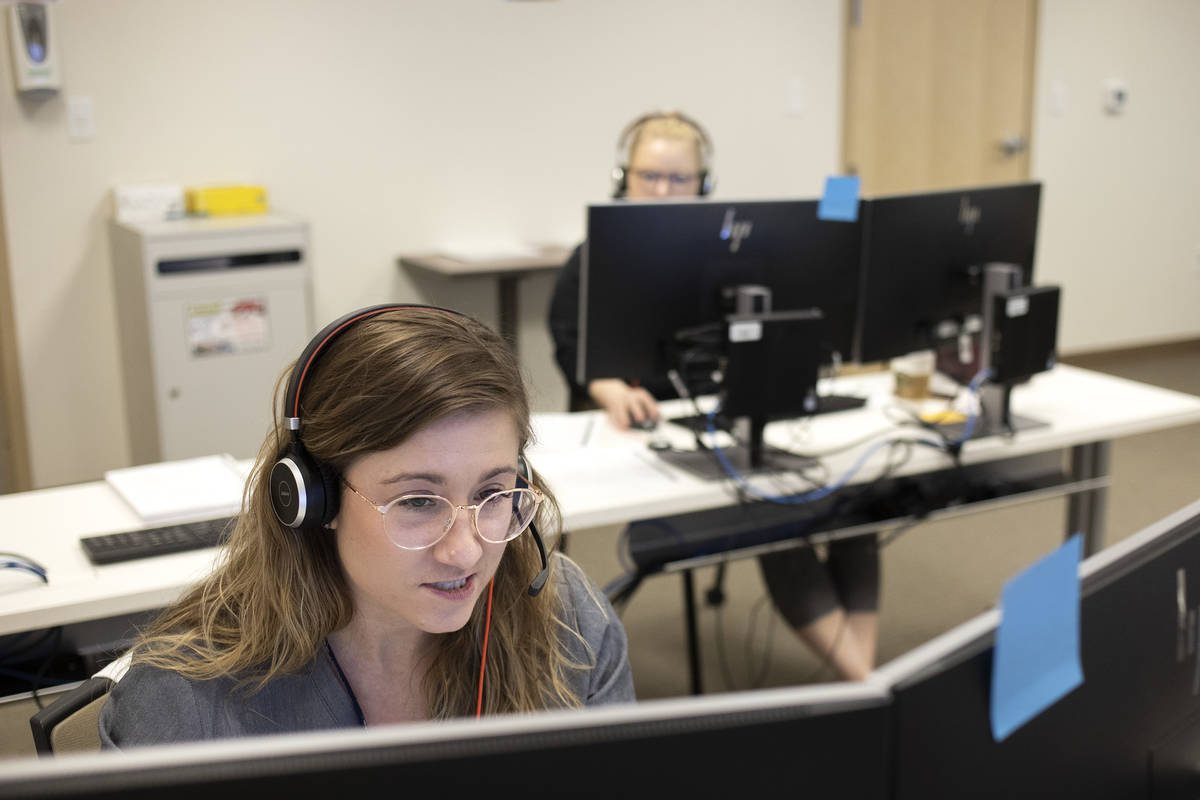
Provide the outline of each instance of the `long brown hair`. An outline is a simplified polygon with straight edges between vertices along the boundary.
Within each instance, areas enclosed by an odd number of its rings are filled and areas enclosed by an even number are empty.
[[[192,679],[231,677],[253,692],[275,677],[300,670],[314,659],[326,636],[348,624],[355,611],[331,532],[300,533],[279,523],[270,504],[268,482],[272,465],[288,449],[289,435],[282,420],[291,413],[275,412],[277,422],[261,448],[245,492],[243,506],[219,567],[156,620],[134,649],[134,660],[170,669]],[[412,308],[384,313],[356,323],[328,345],[306,376],[301,399],[304,444],[311,456],[341,473],[359,456],[396,446],[428,424],[454,414],[502,408],[515,420],[522,452],[531,438],[529,403],[516,357],[500,336],[471,318],[433,309]],[[566,670],[588,667],[571,661],[561,640],[567,618],[552,575],[541,595],[530,597],[526,590],[541,564],[534,540],[528,532],[509,543],[496,572],[484,689],[484,711],[491,713],[580,705],[564,678]],[[474,712],[482,641],[487,598],[482,596],[467,624],[458,631],[437,636],[437,651],[422,682],[430,719],[464,715]],[[534,473],[531,481],[546,493],[536,525],[544,532],[558,531],[558,506]],[[281,408],[288,367],[276,385],[276,408]]]

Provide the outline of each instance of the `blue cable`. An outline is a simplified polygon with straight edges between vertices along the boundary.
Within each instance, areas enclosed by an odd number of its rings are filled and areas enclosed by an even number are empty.
[[[838,480],[826,486],[800,495],[784,496],[771,495],[763,493],[751,486],[729,461],[720,447],[713,443],[711,447],[727,474],[739,484],[748,493],[760,499],[783,504],[803,504],[822,499],[843,487],[857,472],[871,455],[883,447],[898,442],[911,442],[915,444],[923,444],[944,450],[943,445],[929,440],[887,439],[878,442],[863,453],[849,470]],[[707,416],[707,431],[711,436],[716,433],[714,419],[719,408],[715,407]]]
[[[770,495],[759,491],[749,484],[746,478],[739,473],[715,442],[715,418],[719,410],[719,405],[714,407],[706,416],[706,430],[714,440],[711,447],[727,474],[741,486],[746,492],[759,499],[782,504],[802,504],[816,501],[826,497],[846,485],[869,458],[882,447],[902,442],[928,446],[946,452],[953,448],[960,447],[971,437],[978,414],[972,402],[961,438],[954,442],[945,443],[924,439],[885,439],[868,448],[842,477],[827,486],[803,494],[788,496]],[[969,383],[968,390],[973,398],[978,391],[982,382],[992,375],[991,370],[985,368],[976,374]]]
[[[949,447],[959,447],[969,440],[972,434],[978,414],[975,403],[971,403],[969,413],[961,435],[957,441],[949,443]],[[990,368],[984,368],[973,377],[968,386],[968,393],[970,397],[974,398],[980,389],[982,382],[993,374]]]
[[[0,561],[0,568],[12,569],[16,569],[28,572],[37,576],[44,582],[49,583],[45,569],[23,561]]]

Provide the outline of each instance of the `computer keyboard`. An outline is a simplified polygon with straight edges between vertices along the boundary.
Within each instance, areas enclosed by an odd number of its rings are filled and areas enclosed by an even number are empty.
[[[124,531],[81,538],[80,542],[92,563],[100,565],[211,547],[223,543],[227,531],[232,529],[235,517],[222,517],[204,520]]]

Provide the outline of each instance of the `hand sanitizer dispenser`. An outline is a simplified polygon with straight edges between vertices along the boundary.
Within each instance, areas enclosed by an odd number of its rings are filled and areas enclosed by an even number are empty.
[[[57,42],[50,5],[42,2],[17,2],[8,8],[14,79],[19,92],[53,92],[60,88],[61,76],[58,64]]]

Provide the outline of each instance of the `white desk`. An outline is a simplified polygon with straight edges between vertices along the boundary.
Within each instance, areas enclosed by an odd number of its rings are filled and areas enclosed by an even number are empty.
[[[579,414],[538,417],[535,428],[546,432],[530,451],[530,460],[559,499],[567,531],[729,505],[737,500],[732,481],[713,483],[661,461],[645,446],[651,435],[643,432],[615,433],[598,411]],[[1022,432],[1012,438],[992,437],[968,442],[962,450],[963,464],[974,464],[1070,448],[1079,479],[1105,475],[1107,461],[1095,455],[1113,439],[1200,421],[1200,398],[1061,364],[1013,391],[1012,410],[1048,424],[1044,427]],[[833,450],[875,431],[897,431],[884,414],[884,407],[893,402],[891,374],[875,373],[834,380],[821,390],[869,397],[865,407],[818,417],[807,423],[775,423],[767,427],[765,442],[804,453]],[[927,448],[916,448],[909,460],[892,475],[914,475],[950,466],[950,457]],[[832,478],[850,469],[865,449],[865,445],[823,459]],[[850,485],[871,480],[879,473],[885,455],[878,453],[850,480]],[[680,429],[671,433],[672,441],[687,447],[692,435]],[[664,407],[668,415],[685,409],[676,401]],[[595,418],[591,433],[586,435],[587,420]],[[812,488],[797,482],[797,490]]]
[[[207,550],[97,567],[90,564],[78,543],[79,537],[139,526],[137,516],[103,481],[1,496],[0,549],[30,557],[48,568],[49,584],[17,570],[0,570],[0,635],[139,612],[164,606],[210,569],[220,551]],[[613,431],[597,412],[572,415],[540,415],[534,422],[540,437],[528,456],[559,501],[567,531],[723,506],[737,501],[728,481],[710,482],[658,461],[646,446],[650,433]],[[1071,450],[1080,473],[1105,474],[1107,442],[1118,437],[1200,422],[1200,398],[1066,366],[1059,366],[1013,392],[1013,410],[1049,423],[1045,428],[1021,433],[1012,440],[997,438],[968,442],[962,460],[968,464],[1064,449]],[[890,375],[878,374],[841,379],[835,388],[841,394],[864,393],[872,397],[866,408],[817,417],[801,433],[785,424],[768,429],[768,440],[778,444],[781,436],[803,450],[827,450],[886,427],[882,407],[890,398]],[[897,474],[917,474],[948,466],[947,456],[918,448]],[[838,476],[863,452],[857,449],[827,458],[830,476]],[[1081,514],[1101,515],[1104,498],[1102,489],[1079,501]],[[866,463],[853,481],[870,480],[880,469],[874,458]],[[691,435],[681,430],[674,434],[681,445],[691,441]]]

